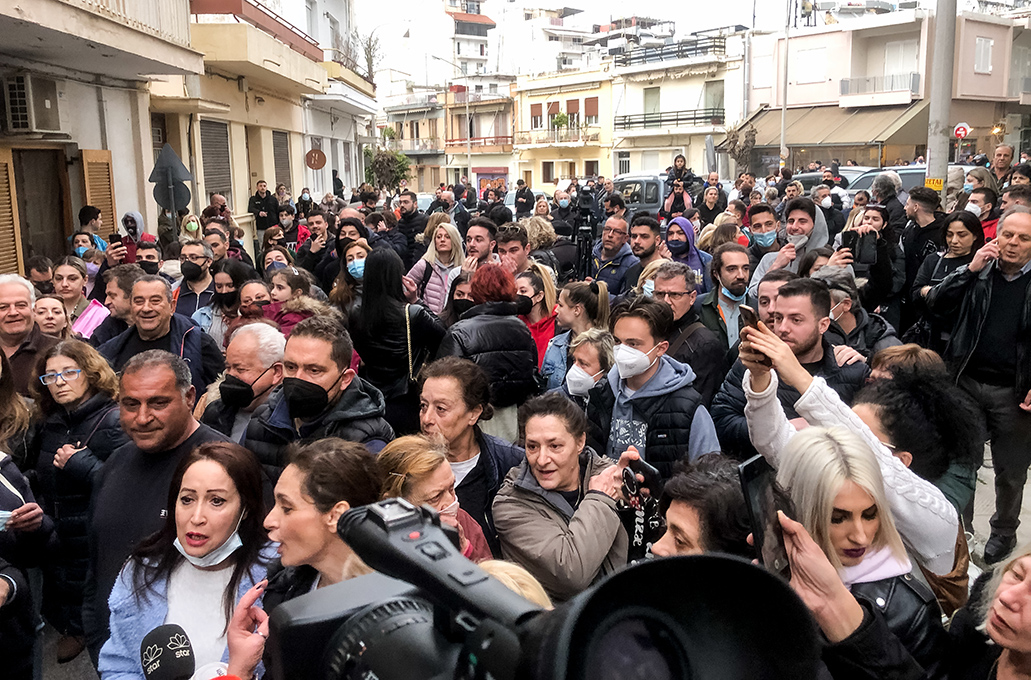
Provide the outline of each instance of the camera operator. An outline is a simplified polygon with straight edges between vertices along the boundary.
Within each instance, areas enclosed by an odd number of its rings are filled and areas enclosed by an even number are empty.
[[[519,411],[520,436],[525,440],[526,459],[509,472],[493,504],[493,516],[504,556],[524,567],[538,579],[551,597],[561,601],[572,597],[588,587],[602,576],[613,572],[627,563],[628,539],[615,504],[622,498],[622,470],[639,455],[634,450],[624,451],[615,465],[586,445],[586,418],[583,411],[563,395],[553,392],[528,400]]]

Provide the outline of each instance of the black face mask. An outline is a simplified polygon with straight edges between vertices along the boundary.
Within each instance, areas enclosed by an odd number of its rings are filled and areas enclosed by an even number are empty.
[[[203,268],[200,265],[188,260],[181,263],[180,269],[183,276],[186,281],[191,282],[197,281],[203,278],[204,274]]]
[[[463,315],[475,305],[474,301],[469,299],[454,299],[452,302],[452,308],[459,317]]]
[[[532,298],[524,295],[516,295],[516,301],[517,311],[519,315],[527,316],[532,312],[534,304]]]
[[[239,300],[239,291],[232,291],[219,293],[217,292],[212,295],[211,301],[213,305],[224,308],[230,308],[238,304]]]
[[[223,403],[232,408],[241,409],[246,407],[259,397],[267,392],[272,386],[270,386],[256,396],[253,391],[253,385],[273,367],[269,366],[252,383],[248,384],[235,376],[227,374],[225,378],[219,387],[220,396]]]
[[[51,281],[35,282],[34,287],[36,288],[37,292],[43,295],[53,294],[55,291],[54,285]]]
[[[328,392],[319,385],[299,378],[288,377],[283,379],[284,395],[287,401],[290,418],[314,417],[322,413],[329,404]]]
[[[158,274],[160,268],[160,264],[158,262],[137,260],[137,263],[144,272],[149,275],[154,275]]]

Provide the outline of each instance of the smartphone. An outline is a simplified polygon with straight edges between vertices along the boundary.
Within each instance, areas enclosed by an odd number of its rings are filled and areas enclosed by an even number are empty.
[[[751,307],[747,305],[740,305],[739,308],[741,317],[744,324],[758,330],[760,319],[756,311]]]
[[[858,233],[853,230],[842,231],[841,249],[848,249],[851,253],[854,261],[858,261],[857,256],[857,246],[860,238]]]
[[[109,245],[121,245],[122,241],[121,235],[117,232],[108,235],[108,241]]]
[[[645,480],[639,484],[648,489],[652,497],[657,498],[661,494],[662,488],[662,482],[659,470],[642,459],[629,461],[629,468],[633,473],[642,475]]]
[[[761,455],[757,455],[738,466],[739,475],[752,529],[755,550],[761,564],[768,570],[779,575],[786,580],[790,580],[791,574],[773,491],[773,485],[775,481],[775,471]]]

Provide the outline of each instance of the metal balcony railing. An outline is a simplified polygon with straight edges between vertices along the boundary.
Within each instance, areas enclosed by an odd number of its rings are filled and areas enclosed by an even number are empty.
[[[912,72],[911,73],[895,74],[886,76],[870,77],[846,78],[840,80],[840,95],[867,94],[907,91],[918,95],[920,86],[920,73]]]
[[[640,114],[616,116],[614,120],[614,128],[625,130],[670,127],[711,126],[720,126],[724,124],[725,112],[724,108],[707,108],[646,114]]]
[[[468,101],[469,103],[492,102],[497,102],[511,100],[509,96],[501,93],[481,92],[467,92],[458,92],[452,93],[452,102],[455,104],[464,104]]]
[[[616,66],[628,66],[704,56],[726,56],[726,38],[718,36],[685,41],[659,47],[650,47],[634,49],[622,54],[616,55],[615,60]]]
[[[140,31],[183,47],[190,47],[189,21],[190,9],[190,0],[60,0],[66,4],[76,7],[121,23]]]
[[[473,147],[496,146],[511,146],[513,143],[513,136],[500,136],[474,137],[468,140],[469,146]],[[466,138],[446,139],[447,146],[466,146],[467,141]]]
[[[244,20],[282,42],[313,61],[320,62],[324,60],[324,54],[318,43],[306,33],[264,5],[250,0],[190,0],[191,13],[199,15],[231,15]],[[106,0],[113,3],[125,2],[127,0]]]
[[[412,153],[413,152],[438,152],[444,147],[441,138],[417,138],[415,139],[404,139],[400,140],[394,139],[389,142],[390,148],[394,150]]]
[[[515,144],[522,145],[585,142],[597,142],[600,138],[600,127],[594,126],[589,126],[585,128],[557,128],[522,131],[518,131],[514,137]]]

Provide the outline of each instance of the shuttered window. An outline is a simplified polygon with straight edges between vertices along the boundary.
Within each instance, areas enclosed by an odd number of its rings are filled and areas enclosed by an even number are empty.
[[[567,100],[566,105],[566,114],[574,114],[579,112],[579,99],[574,99],[572,100]]]
[[[547,102],[547,112],[549,115],[553,114],[557,114],[559,111],[559,101],[554,101],[552,102]]]
[[[584,99],[584,109],[585,121],[589,124],[598,124],[599,104],[598,97],[588,97]]]
[[[543,125],[542,104],[539,103],[530,105],[531,121],[531,129],[541,129]]]
[[[272,131],[272,140],[274,167],[277,185],[281,183],[287,186],[287,192],[291,191],[290,170],[289,133],[280,131]]]
[[[14,180],[13,157],[10,149],[0,148],[0,273],[22,273],[22,257],[21,237],[17,212],[17,203],[15,193]]]
[[[228,123],[212,120],[200,120],[201,150],[205,189],[209,197],[212,193],[218,193],[224,195],[230,208],[234,205],[232,199],[232,183]]]
[[[102,217],[107,224],[118,224],[119,217],[116,212],[114,192],[112,164],[112,155],[110,150],[89,150],[83,149],[81,153],[82,157],[85,185],[85,203],[100,209]]]

